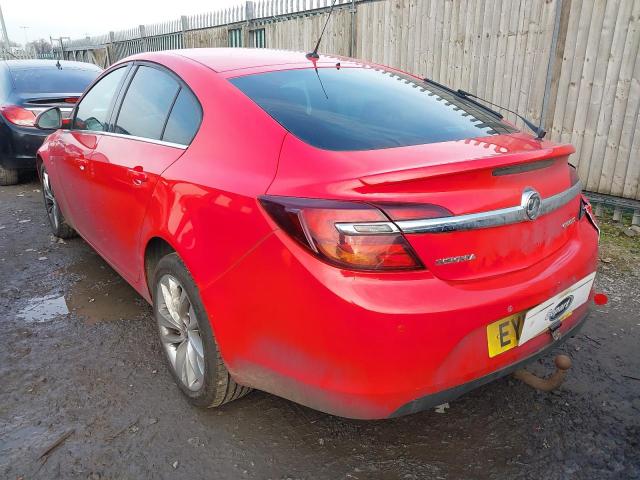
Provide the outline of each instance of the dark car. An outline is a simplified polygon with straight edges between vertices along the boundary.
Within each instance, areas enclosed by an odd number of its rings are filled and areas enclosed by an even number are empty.
[[[51,107],[59,107],[64,116],[68,116],[77,100],[84,91],[103,70],[97,66],[89,63],[49,60],[13,60],[0,62],[0,185],[9,185],[17,183],[19,170],[35,169],[36,152],[43,142],[48,133],[37,129],[34,125],[36,117],[39,113]]]

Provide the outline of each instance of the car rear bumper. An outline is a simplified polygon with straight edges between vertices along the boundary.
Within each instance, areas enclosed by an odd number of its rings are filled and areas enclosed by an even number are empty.
[[[526,269],[478,281],[454,282],[441,280],[428,271],[396,273],[356,273],[325,265],[310,255],[281,231],[273,232],[220,279],[201,292],[226,364],[237,382],[273,393],[319,410],[345,417],[365,419],[383,418],[411,413],[445,401],[511,371],[555,345],[551,335],[542,334],[525,343],[492,358],[488,357],[486,325],[514,313],[527,310],[550,298],[596,270],[598,234],[585,219],[578,224],[579,239],[573,239],[551,256]],[[562,322],[561,331],[564,337],[582,322],[588,309],[585,303]]]
[[[455,387],[422,397],[412,401],[404,405],[390,415],[390,417],[398,417],[414,413],[443,404],[443,403],[451,401],[481,386],[508,375],[547,354],[552,350],[562,344],[569,338],[574,337],[582,327],[588,317],[588,312],[584,312],[581,316],[576,316],[573,325],[569,327],[565,324],[561,328],[562,333],[559,339],[549,343],[535,353],[529,356],[503,368],[495,371],[485,376]]]
[[[37,151],[43,143],[48,133],[31,128],[24,128],[6,124],[5,122],[0,121],[0,165],[5,168],[10,169],[31,169],[35,168]]]

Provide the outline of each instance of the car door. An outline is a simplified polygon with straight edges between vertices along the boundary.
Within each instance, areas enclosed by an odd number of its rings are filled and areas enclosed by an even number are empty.
[[[101,135],[109,129],[109,119],[118,93],[123,84],[129,69],[127,64],[108,73],[95,83],[78,104],[70,128],[60,132],[55,155],[50,158],[53,167],[55,180],[62,190],[64,214],[78,232],[86,238],[91,238],[92,211],[88,207],[89,196],[93,194],[93,181],[96,174],[89,169],[89,161],[95,150]]]
[[[198,101],[185,84],[177,76],[157,65],[144,63],[136,64],[116,108],[111,132],[104,134],[90,160],[90,167],[92,174],[92,191],[87,206],[94,216],[90,240],[93,245],[130,283],[138,280],[142,270],[139,249],[140,230],[152,192],[161,173],[184,153],[200,123],[201,111]],[[187,117],[192,127],[190,135],[186,136],[176,124],[185,125],[180,119],[185,110],[192,112]]]

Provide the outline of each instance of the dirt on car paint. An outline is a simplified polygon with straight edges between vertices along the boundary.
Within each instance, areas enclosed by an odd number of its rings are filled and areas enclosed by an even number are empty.
[[[0,189],[0,307],[2,327],[0,350],[0,478],[16,478],[274,478],[328,479],[521,478],[640,478],[640,276],[640,238],[619,238],[614,227],[604,230],[598,288],[609,295],[609,304],[595,307],[583,330],[555,351],[571,355],[574,365],[562,389],[546,395],[508,377],[476,390],[443,408],[384,421],[353,421],[324,414],[259,391],[216,410],[200,410],[189,405],[175,387],[164,363],[149,306],[80,238],[61,242],[50,236],[38,184],[34,182]],[[551,372],[552,355],[528,368],[537,373]]]

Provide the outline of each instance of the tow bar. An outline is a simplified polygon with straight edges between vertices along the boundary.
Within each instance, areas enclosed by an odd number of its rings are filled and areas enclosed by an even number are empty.
[[[566,355],[560,354],[555,357],[554,361],[556,368],[555,372],[547,378],[541,378],[524,369],[519,369],[513,372],[512,376],[517,379],[530,386],[541,391],[548,392],[556,389],[563,383],[566,378],[567,372],[572,366],[572,360]],[[609,302],[607,295],[603,293],[596,293],[592,299],[596,305],[605,305]],[[554,340],[557,340],[560,336],[560,329],[559,331],[560,322],[558,321],[551,325],[549,330]]]
[[[524,369],[518,369],[513,373],[513,377],[534,388],[542,391],[547,392],[557,389],[565,380],[567,371],[571,368],[572,363],[570,357],[561,354],[556,356],[554,360],[556,367],[555,372],[547,378],[541,378]]]

